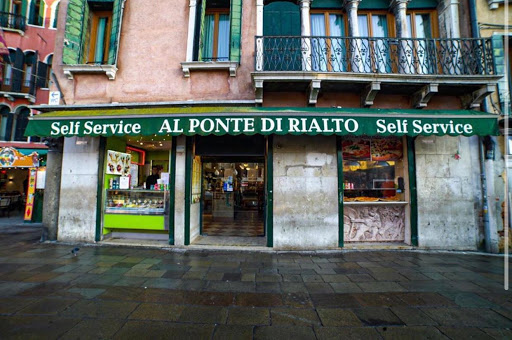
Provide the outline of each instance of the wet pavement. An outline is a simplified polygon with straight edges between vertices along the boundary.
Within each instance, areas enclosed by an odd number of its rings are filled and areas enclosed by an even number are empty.
[[[81,246],[76,257],[71,252],[73,245],[39,243],[41,228],[29,226],[0,227],[0,338],[86,339],[90,338],[137,339],[151,338],[202,339],[339,339],[410,339],[426,338],[433,339],[512,339],[512,294],[503,289],[503,257],[470,254],[406,251],[362,251],[318,253],[286,253],[198,251],[179,251],[103,246]]]

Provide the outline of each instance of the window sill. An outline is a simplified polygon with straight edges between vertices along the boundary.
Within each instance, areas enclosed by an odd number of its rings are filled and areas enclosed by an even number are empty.
[[[83,64],[79,65],[64,65],[63,68],[64,75],[66,75],[68,79],[72,80],[74,74],[89,74],[102,73],[106,74],[109,80],[114,80],[116,76],[117,71],[117,67],[113,65],[94,65]]]
[[[4,27],[2,27],[3,31],[6,32],[11,32],[20,34],[22,36],[26,35],[25,34],[24,30],[12,28]]]
[[[236,77],[236,71],[238,67],[238,62],[226,61],[209,62],[195,61],[190,62],[181,62],[182,69],[183,71],[184,77],[190,77],[190,71],[195,70],[228,70],[231,77]]]

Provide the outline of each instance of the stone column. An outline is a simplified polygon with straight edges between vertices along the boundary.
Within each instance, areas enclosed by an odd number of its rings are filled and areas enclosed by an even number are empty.
[[[187,136],[181,135],[176,138],[176,166],[174,170],[175,172],[175,217],[174,224],[175,246],[184,246],[185,211],[185,181],[186,137]]]
[[[311,36],[310,12],[310,8],[311,0],[300,0],[301,16],[301,36],[304,38],[301,38],[302,58],[302,70],[307,71],[311,71],[312,60],[311,59],[311,39],[305,37]]]
[[[364,72],[364,68],[362,60],[361,50],[362,42],[360,39],[353,39],[355,37],[360,37],[358,22],[358,6],[361,0],[344,0],[344,7],[348,15],[348,36],[352,38],[350,39],[347,47],[347,51],[352,51],[351,58],[351,72]]]
[[[413,64],[414,46],[414,42],[407,39],[411,37],[411,32],[407,22],[407,16],[406,12],[407,8],[407,3],[411,0],[392,0],[390,7],[394,13],[395,19],[396,32],[399,43],[398,46],[398,57],[397,64],[399,73],[415,73],[415,68]]]
[[[187,42],[186,61],[188,62],[193,61],[194,36],[195,35],[196,9],[197,1],[195,0],[190,0],[189,5],[189,18],[188,31]]]
[[[45,185],[43,207],[43,216],[42,220],[43,226],[43,234],[41,240],[43,241],[48,240],[55,241],[57,238],[59,211],[59,206],[60,190],[62,167],[63,143],[63,138],[48,138],[44,140],[48,148]]]
[[[264,0],[256,0],[256,36],[261,37],[256,39],[256,71],[263,71],[263,38],[261,38],[263,35],[263,14]]]

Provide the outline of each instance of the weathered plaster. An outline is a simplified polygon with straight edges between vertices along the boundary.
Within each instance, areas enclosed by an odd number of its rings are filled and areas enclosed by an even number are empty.
[[[317,249],[337,247],[338,239],[337,172],[335,137],[315,136],[274,136],[274,228],[274,249]]]
[[[184,245],[184,236],[185,214],[185,152],[186,136],[178,136],[176,139],[176,147],[184,151],[181,152],[177,152],[176,156],[175,183],[175,217],[174,221],[175,245]]]
[[[76,241],[95,242],[96,218],[96,212],[98,176],[99,148],[99,137],[90,138],[86,138],[87,144],[76,145],[76,137],[71,138],[65,138],[62,161],[62,171],[60,195],[58,241]]]

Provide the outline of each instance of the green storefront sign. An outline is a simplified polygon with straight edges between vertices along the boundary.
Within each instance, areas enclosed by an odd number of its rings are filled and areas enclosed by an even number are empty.
[[[498,116],[481,112],[464,110],[451,111],[345,109],[307,109],[283,110],[260,108],[226,108],[221,112],[218,108],[209,112],[195,113],[196,109],[189,109],[190,113],[167,109],[169,112],[143,112],[149,109],[110,110],[100,117],[101,111],[90,112],[90,116],[81,110],[74,115],[63,115],[63,111],[55,114],[44,114],[35,117],[30,121],[26,131],[26,136],[37,136],[63,137],[81,136],[168,135],[236,135],[241,134],[250,135],[257,134],[298,135],[302,134],[313,135],[354,135],[385,136],[394,135],[398,136],[437,135],[463,136],[480,135],[498,135]]]

